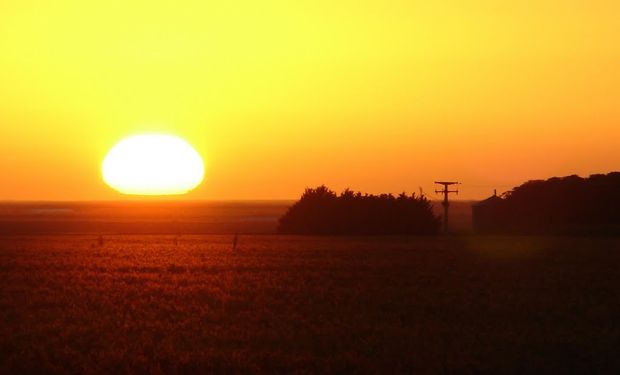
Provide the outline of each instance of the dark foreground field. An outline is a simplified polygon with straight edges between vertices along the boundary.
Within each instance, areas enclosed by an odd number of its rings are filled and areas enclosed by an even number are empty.
[[[251,372],[359,372],[384,373],[420,371],[483,371],[610,372],[620,370],[620,272],[620,239],[609,238],[471,237],[437,238],[313,238],[266,236],[241,236],[237,254],[230,251],[231,236],[183,236],[176,247],[171,236],[107,236],[103,246],[96,245],[96,236],[52,236],[48,237],[0,237],[0,373],[148,373]]]

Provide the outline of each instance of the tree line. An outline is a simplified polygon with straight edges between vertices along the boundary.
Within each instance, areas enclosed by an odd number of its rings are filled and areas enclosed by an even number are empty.
[[[441,221],[433,212],[431,202],[424,196],[409,195],[402,193],[397,196],[390,194],[364,194],[347,189],[339,194],[322,185],[316,188],[307,188],[297,202],[293,204],[279,221],[278,232],[289,234],[350,235],[396,235],[413,234],[417,235],[437,233],[440,227]]]
[[[504,232],[539,233],[595,233],[620,232],[620,171],[606,174],[595,174],[585,178],[574,175],[563,177],[555,177],[545,180],[539,180],[529,181],[504,194],[501,200],[497,200],[497,208],[494,220],[498,223],[498,230]]]

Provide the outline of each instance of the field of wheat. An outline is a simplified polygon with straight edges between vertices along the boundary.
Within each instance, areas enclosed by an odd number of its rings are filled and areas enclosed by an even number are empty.
[[[397,373],[416,371],[610,371],[619,369],[620,317],[620,238],[528,237],[305,237],[265,235],[240,236],[236,251],[232,249],[232,236],[219,235],[189,236],[106,236],[73,235],[0,237],[0,373],[196,373],[200,372]]]

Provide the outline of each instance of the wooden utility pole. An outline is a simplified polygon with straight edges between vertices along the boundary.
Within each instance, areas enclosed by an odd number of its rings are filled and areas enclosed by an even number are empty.
[[[443,193],[444,197],[442,204],[444,207],[443,229],[444,233],[448,233],[448,215],[449,201],[448,197],[450,193],[456,193],[458,196],[458,189],[454,190],[449,190],[449,186],[454,185],[458,185],[459,182],[435,181],[435,184],[442,185],[444,190],[435,190],[436,193]]]

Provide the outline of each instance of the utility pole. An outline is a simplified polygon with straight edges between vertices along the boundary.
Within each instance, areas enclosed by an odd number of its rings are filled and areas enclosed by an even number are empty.
[[[444,212],[443,229],[444,233],[448,233],[448,214],[449,202],[448,197],[450,193],[456,193],[458,196],[458,189],[454,190],[449,190],[450,185],[458,185],[459,182],[435,181],[435,184],[443,185],[443,190],[435,190],[436,193],[443,193],[444,197],[442,204],[444,207]]]

